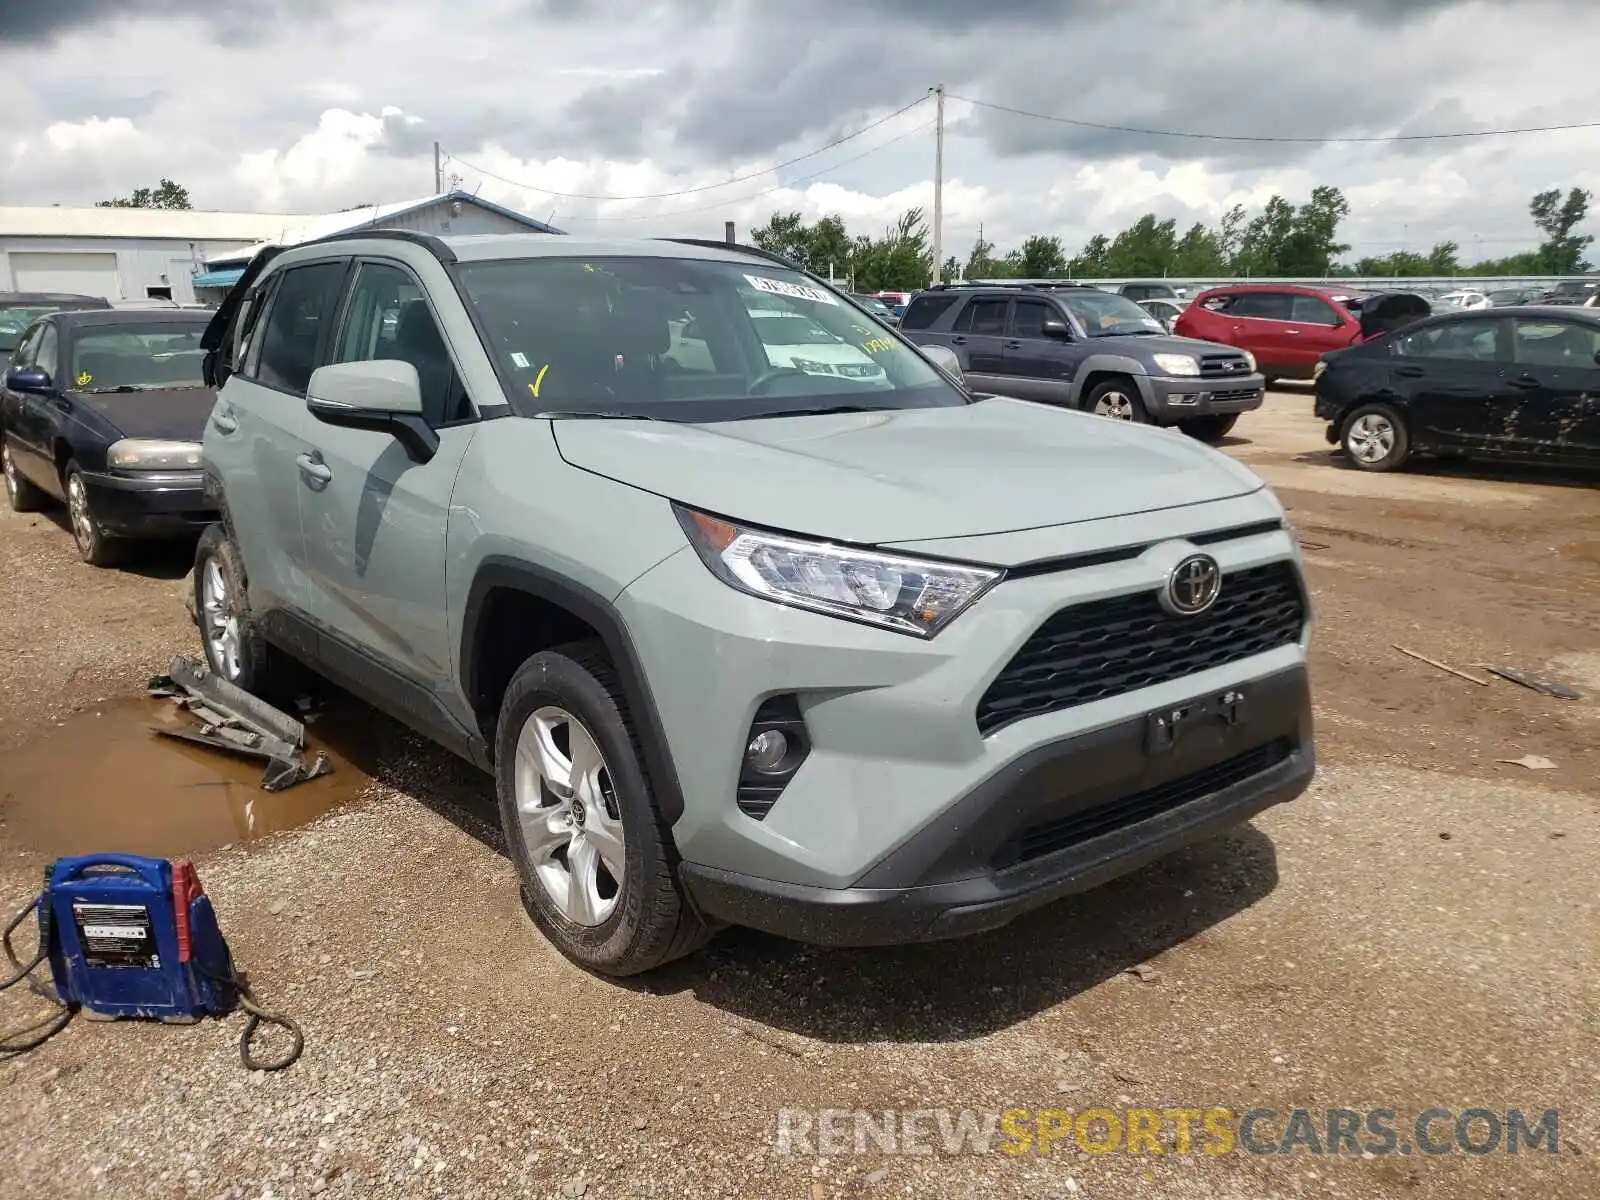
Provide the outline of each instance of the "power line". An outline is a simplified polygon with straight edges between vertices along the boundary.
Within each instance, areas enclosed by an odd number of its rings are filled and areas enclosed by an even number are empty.
[[[948,99],[961,101],[982,108],[1075,127],[1105,131],[1174,138],[1211,141],[1254,143],[1353,144],[1392,143],[1501,136],[1596,128],[1600,128],[1600,121],[1572,123],[1543,126],[1439,133],[1337,137],[1234,135],[1156,129],[1095,122],[1035,112],[948,93]]]
[[[878,153],[917,134],[924,133],[933,128],[935,121],[930,120],[860,153],[813,172],[746,196],[722,201],[714,204],[660,213],[607,216],[578,216],[562,217],[563,222],[575,221],[586,222],[636,221],[663,220],[697,213],[717,211],[744,204],[826,175]]]
[[[715,183],[653,194],[623,195],[562,192],[514,180],[450,154],[444,155],[447,159],[502,183],[556,198],[610,201],[665,199],[719,189],[768,175],[814,157],[862,136],[926,102],[932,92],[858,129],[805,153],[763,169]]]

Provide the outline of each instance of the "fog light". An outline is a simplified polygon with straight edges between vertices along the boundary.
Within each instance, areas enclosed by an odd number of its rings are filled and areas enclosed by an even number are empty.
[[[1177,393],[1169,395],[1168,400],[1170,404],[1177,405],[1192,405],[1196,404],[1204,393]]]
[[[789,751],[789,741],[783,732],[769,728],[754,736],[747,745],[746,762],[751,769],[764,774],[775,774],[781,771]]]

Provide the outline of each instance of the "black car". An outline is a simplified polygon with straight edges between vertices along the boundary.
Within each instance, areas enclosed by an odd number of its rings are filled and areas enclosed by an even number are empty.
[[[1328,421],[1327,436],[1360,470],[1396,470],[1416,454],[1445,454],[1559,462],[1577,466],[1600,466],[1600,311],[1562,307],[1528,307],[1457,312],[1426,318],[1389,335],[1325,355],[1316,382],[1315,416]]]
[[[885,302],[876,297],[858,294],[852,294],[851,299],[881,323],[893,327],[899,325],[899,319]]]
[[[105,310],[111,308],[110,302],[102,298],[65,293],[0,292],[0,366],[2,366],[18,345],[24,332],[33,321],[51,312],[77,310]]]
[[[35,511],[53,500],[66,501],[77,550],[88,563],[104,566],[120,558],[131,540],[198,534],[217,514],[203,491],[199,445],[215,394],[203,384],[201,338],[211,315],[202,311],[58,311],[31,324],[13,356],[0,393],[0,454],[9,502],[15,511]]]
[[[901,332],[919,345],[947,347],[956,353],[969,386],[978,391],[1073,408],[1118,419],[1177,427],[1204,440],[1217,441],[1231,429],[1240,413],[1258,408],[1263,402],[1263,381],[1250,354],[1232,347],[1168,334],[1161,322],[1130,299],[1083,284],[1021,285],[940,285],[913,296],[901,321]]]

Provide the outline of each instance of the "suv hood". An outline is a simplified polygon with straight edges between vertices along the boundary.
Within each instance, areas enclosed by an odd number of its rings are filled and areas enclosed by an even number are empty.
[[[1155,353],[1187,354],[1193,356],[1208,354],[1230,354],[1243,358],[1243,352],[1232,347],[1213,342],[1171,334],[1112,335],[1090,338],[1082,344],[1088,347],[1090,353],[1122,353],[1138,358],[1145,358]]]
[[[1255,473],[1183,434],[999,397],[961,407],[746,420],[697,425],[598,419],[551,421],[561,457],[579,468],[733,519],[785,531],[863,544],[974,536],[1094,520],[1220,500],[1253,492],[1265,486]]]

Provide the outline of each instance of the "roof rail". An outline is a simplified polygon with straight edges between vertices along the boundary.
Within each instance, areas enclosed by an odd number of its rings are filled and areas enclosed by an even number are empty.
[[[291,249],[303,246],[362,239],[399,240],[427,248],[441,263],[452,264],[457,262],[457,256],[451,248],[435,235],[415,230],[399,229],[358,228],[324,236],[282,248]]]
[[[760,247],[728,242],[719,240],[678,237],[665,237],[658,240],[702,248],[727,250],[751,255],[788,268],[810,274],[805,267],[783,256]]]
[[[1072,281],[960,281],[953,283],[937,283],[924,290],[933,291],[979,289],[1038,290],[1090,289],[1093,285]]]

